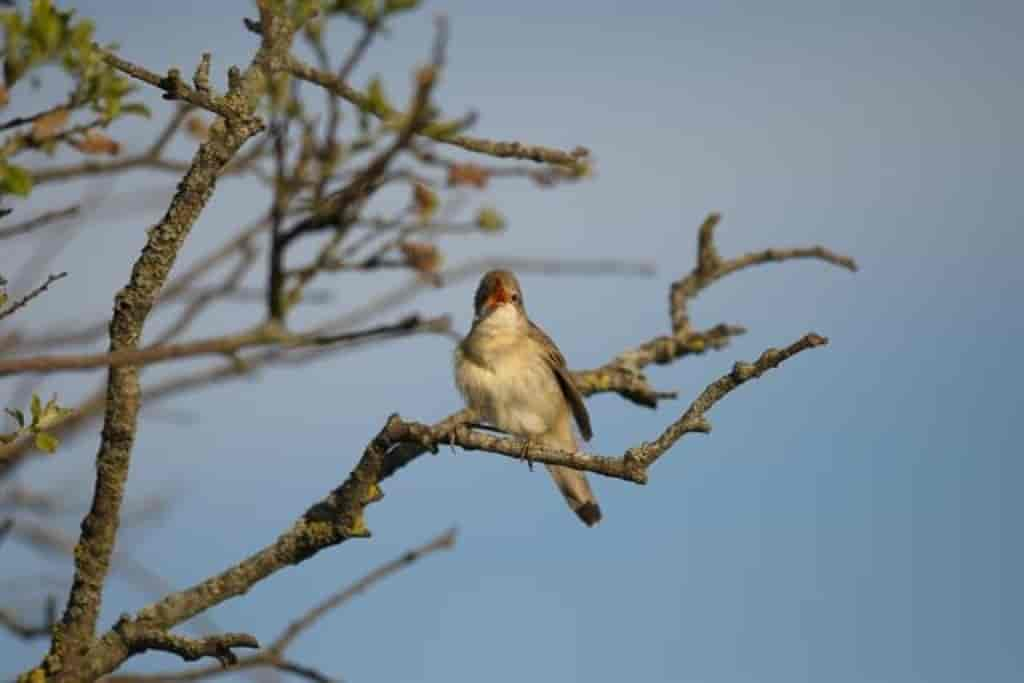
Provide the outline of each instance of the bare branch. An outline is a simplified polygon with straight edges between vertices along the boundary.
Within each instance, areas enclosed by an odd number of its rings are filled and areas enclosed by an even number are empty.
[[[29,640],[40,637],[50,636],[56,617],[56,601],[51,597],[46,600],[44,611],[44,617],[42,623],[37,627],[21,620],[13,611],[0,608],[0,624],[15,635],[24,640]]]
[[[420,135],[473,152],[501,158],[510,158],[562,165],[576,168],[582,165],[589,153],[585,148],[578,147],[569,152],[541,146],[529,145],[513,141],[495,141],[451,132],[454,127],[451,123],[441,122],[418,132]],[[356,106],[361,110],[385,121],[405,120],[406,114],[375,101],[362,92],[346,84],[334,74],[317,69],[292,56],[288,65],[290,72],[296,77],[319,85]]]
[[[734,389],[752,379],[758,378],[769,370],[777,367],[787,359],[805,350],[826,345],[828,340],[812,331],[782,350],[772,348],[767,350],[753,363],[737,362],[730,373],[720,378],[706,388],[691,404],[682,417],[673,423],[653,442],[629,449],[623,458],[632,466],[646,470],[686,433],[695,432],[705,433],[710,430],[710,425],[705,417],[706,412]]]
[[[291,297],[297,297],[308,278],[289,296],[285,296],[284,287],[285,282],[284,259],[286,249],[295,240],[307,234],[333,226],[343,228],[355,221],[357,211],[376,188],[377,183],[397,154],[407,147],[414,134],[426,124],[430,93],[440,77],[440,69],[443,64],[447,33],[446,23],[438,18],[432,64],[417,71],[416,78],[416,89],[412,99],[409,115],[393,142],[344,187],[328,197],[316,208],[315,212],[286,231],[275,234],[271,249],[268,294],[268,307],[271,320],[283,321]]]
[[[192,587],[167,597],[137,613],[133,619],[156,629],[166,630],[224,601],[248,591],[251,586],[287,566],[305,561],[320,551],[353,538],[365,538],[371,536],[364,520],[365,507],[383,497],[379,484],[394,468],[387,465],[390,453],[404,442],[435,449],[442,444],[453,443],[469,449],[479,449],[517,458],[522,455],[522,443],[512,439],[487,435],[462,426],[442,429],[405,421],[393,414],[383,428],[367,446],[361,458],[344,483],[308,509],[302,517],[273,543],[234,566]],[[535,461],[581,469],[640,483],[646,482],[646,469],[684,434],[695,431],[706,432],[711,428],[704,415],[715,403],[741,384],[764,373],[800,351],[827,343],[825,339],[812,333],[781,351],[769,349],[753,364],[738,363],[731,372],[708,387],[691,405],[689,409],[654,442],[630,449],[620,458],[615,458],[540,448],[531,449],[530,456]],[[87,658],[89,675],[96,676],[111,672],[132,653],[115,630],[99,639]]]
[[[225,120],[213,126],[208,140],[201,145],[163,219],[149,231],[147,241],[126,286],[117,294],[110,329],[110,352],[136,350],[145,322],[191,228],[210,197],[216,178],[243,144],[262,129],[262,123],[252,112],[251,96],[257,94],[263,86],[263,66],[278,59],[277,53],[289,50],[295,26],[282,18],[273,29],[266,32],[262,44],[244,75],[232,70],[228,95],[216,102]],[[97,461],[97,474],[92,506],[82,523],[82,532],[75,554],[75,576],[62,621],[56,627],[51,652],[44,664],[59,680],[78,675],[87,668],[81,657],[92,642],[103,589],[114,547],[140,407],[139,368],[130,366],[109,369],[106,413]],[[103,53],[110,63],[122,69],[133,66],[107,53]],[[198,95],[192,102],[203,104],[206,97]],[[260,14],[271,14],[263,3]],[[136,75],[146,71],[138,67]]]
[[[393,325],[384,325],[346,333],[332,332],[338,325],[330,324],[315,327],[311,334],[333,339],[329,343],[312,345],[298,358],[293,357],[290,346],[278,346],[243,357],[233,357],[225,364],[186,373],[163,380],[144,389],[142,395],[143,401],[149,403],[176,396],[188,391],[226,381],[242,379],[251,375],[263,367],[298,362],[308,362],[342,351],[356,350],[367,344],[421,334],[450,334],[450,319],[445,316],[430,318],[407,316]],[[105,407],[106,390],[100,390],[75,407],[72,413],[49,427],[50,431],[60,436],[65,441],[84,427]],[[0,479],[31,455],[32,439],[23,438],[13,443],[0,446]]]
[[[698,231],[698,258],[697,267],[683,278],[673,283],[670,290],[670,313],[675,337],[686,337],[690,332],[690,323],[687,311],[687,302],[711,284],[725,276],[754,265],[772,262],[781,262],[796,259],[818,259],[854,271],[858,270],[855,261],[851,258],[837,254],[821,246],[790,249],[770,249],[751,253],[734,259],[722,261],[714,244],[714,231],[721,218],[719,213],[711,213],[705,220]]]
[[[8,306],[0,311],[0,320],[9,317],[47,290],[51,284],[67,276],[67,272],[61,272],[56,274],[52,274],[48,276],[45,282],[21,298],[13,302]]]
[[[329,596],[292,623],[269,647],[271,651],[281,654],[301,633],[307,630],[329,612],[341,606],[356,596],[364,592],[381,580],[407,567],[423,557],[439,550],[451,549],[454,545],[457,531],[450,529],[427,543],[404,553],[399,557],[378,567],[356,582],[340,591]]]
[[[88,160],[65,166],[32,170],[33,179],[38,186],[50,182],[69,180],[84,176],[96,176],[142,168],[148,168],[176,173],[181,173],[188,170],[187,163],[154,158],[146,154],[107,161]]]
[[[427,555],[454,547],[456,533],[454,529],[450,529],[424,544],[405,552],[400,556],[380,566],[344,589],[328,596],[293,622],[263,651],[241,658],[236,665],[238,669],[249,669],[262,667],[275,668],[283,672],[294,673],[315,681],[331,681],[332,679],[317,671],[300,665],[283,657],[285,652],[295,639],[314,625],[328,613],[338,608],[384,579],[411,565]],[[223,668],[217,667],[206,668],[154,675],[122,674],[107,678],[108,683],[155,683],[159,681],[193,681],[220,673]]]
[[[707,387],[679,419],[672,423],[655,441],[628,449],[622,457],[612,457],[547,448],[530,444],[527,456],[531,461],[577,469],[642,484],[647,482],[647,469],[685,434],[693,432],[708,433],[711,427],[704,414],[732,390],[751,379],[756,378],[801,351],[826,344],[826,339],[814,333],[809,333],[783,350],[768,349],[754,364],[738,362],[732,371]],[[398,420],[394,415],[385,428],[388,438],[393,442],[414,444],[431,451],[442,445],[457,445],[467,450],[481,450],[517,459],[523,459],[525,443],[518,439],[504,437],[473,430],[464,424],[454,426],[431,426]]]
[[[165,99],[183,100],[197,107],[210,111],[230,120],[251,116],[251,112],[246,112],[227,102],[223,98],[204,91],[191,88],[183,81],[179,69],[171,68],[165,77],[126,60],[94,43],[92,49],[110,66],[132,77],[165,91]],[[253,120],[247,124],[262,130],[262,124],[258,124]],[[207,76],[208,74],[208,58],[207,63]]]
[[[344,334],[326,335],[315,332],[300,334],[287,333],[270,324],[261,325],[250,331],[189,342],[151,346],[141,349],[127,349],[98,354],[40,356],[6,361],[0,361],[0,376],[26,372],[52,372],[66,370],[83,370],[103,368],[139,367],[161,362],[205,355],[231,355],[250,347],[278,344],[292,348],[307,346],[319,346],[408,331],[419,326],[422,321],[418,316],[409,316],[397,323]]]
[[[0,229],[0,240],[6,239],[30,232],[38,228],[43,227],[59,220],[77,215],[81,209],[81,205],[73,205],[63,209],[46,212],[38,216],[20,223]]]
[[[114,628],[132,655],[149,650],[155,650],[176,654],[186,661],[193,661],[205,657],[214,657],[225,667],[237,664],[239,659],[232,650],[236,648],[259,648],[259,644],[254,636],[244,633],[228,633],[196,639],[171,634],[164,630],[133,620],[127,616],[121,616]]]

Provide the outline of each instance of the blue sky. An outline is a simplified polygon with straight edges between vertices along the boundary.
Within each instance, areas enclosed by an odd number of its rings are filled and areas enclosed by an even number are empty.
[[[386,582],[331,616],[293,646],[296,657],[352,681],[782,681],[1013,682],[1024,674],[1024,606],[1020,484],[1024,471],[1014,439],[1020,405],[1022,169],[1021,5],[1009,2],[807,2],[631,3],[565,3],[435,2],[396,23],[353,77],[359,85],[380,72],[397,94],[430,45],[430,11],[444,10],[451,20],[450,60],[438,98],[448,112],[480,111],[479,135],[593,150],[598,172],[592,181],[548,191],[514,180],[489,192],[511,221],[507,235],[446,241],[449,264],[479,255],[632,259],[656,265],[652,278],[522,277],[531,314],[556,340],[574,368],[592,367],[667,328],[666,286],[693,264],[696,226],[710,210],[724,212],[718,243],[725,256],[765,247],[821,243],[856,257],[863,269],[855,275],[810,262],[764,267],[717,283],[692,306],[697,324],[739,323],[751,330],[726,350],[649,372],[657,386],[680,391],[681,400],[647,412],[608,395],[591,399],[595,452],[613,454],[658,434],[705,384],[742,360],[815,329],[833,342],[738,390],[713,410],[713,434],[687,437],[657,464],[647,487],[595,480],[607,519],[595,530],[582,529],[542,474],[497,457],[444,453],[417,463],[384,487],[388,498],[368,512],[374,538],[332,549],[210,613],[223,630],[250,630],[265,642],[319,598],[452,524],[460,528],[458,547]],[[180,490],[180,501],[162,524],[126,532],[126,548],[177,586],[190,585],[266,544],[348,471],[389,412],[431,421],[458,408],[446,338],[422,338],[389,344],[300,369],[277,370],[150,408],[142,422],[130,483],[137,501],[156,491]],[[173,65],[189,70],[202,50],[213,51],[215,69],[246,62],[256,42],[240,28],[248,3],[179,2],[168,18],[155,5],[90,1],[76,4],[127,57],[158,71]],[[77,234],[53,263],[72,273],[22,320],[87,322],[105,314],[160,208],[122,218],[115,202]],[[193,232],[182,256],[188,261],[248,220],[270,200],[259,184],[225,182]],[[88,501],[97,429],[23,472],[25,481],[63,486],[71,500]],[[398,312],[451,313],[461,331],[469,326],[473,282],[424,294]],[[402,275],[329,279],[339,306],[353,307]],[[105,600],[104,624],[151,599],[115,579]],[[167,175],[147,174],[101,186],[117,196],[174,189]],[[1,641],[0,676],[36,660],[41,645]],[[203,323],[199,332],[213,333],[257,321],[262,311],[241,305]],[[9,542],[4,547],[4,577],[39,572],[38,556]],[[74,397],[91,388],[81,375],[44,378],[38,388]],[[79,184],[41,193],[25,212],[72,201],[88,188]],[[11,273],[26,253],[15,245],[0,255],[0,268]],[[128,148],[142,148],[150,127],[125,127]],[[134,663],[132,670],[181,666],[157,655]],[[46,575],[67,579],[67,564],[46,564]],[[331,37],[342,50],[355,34],[340,29]],[[78,524],[78,509],[60,520],[70,533]],[[173,149],[184,159],[194,143],[182,140]],[[36,596],[11,596],[15,604],[31,606]],[[24,96],[29,112],[45,93]]]

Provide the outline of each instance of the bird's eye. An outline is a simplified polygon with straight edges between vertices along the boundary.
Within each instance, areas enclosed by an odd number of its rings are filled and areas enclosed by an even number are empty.
[[[518,302],[520,297],[518,293],[514,292],[513,292],[510,297],[511,301],[514,302]]]

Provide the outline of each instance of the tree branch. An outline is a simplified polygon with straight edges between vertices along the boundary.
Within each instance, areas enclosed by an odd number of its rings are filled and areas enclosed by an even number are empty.
[[[583,163],[590,152],[584,148],[578,147],[569,152],[541,146],[525,144],[513,141],[495,141],[450,132],[453,126],[442,122],[417,132],[420,135],[473,152],[501,158],[511,158],[566,166],[583,169]],[[396,110],[383,103],[374,101],[367,95],[348,85],[334,74],[320,70],[293,56],[288,61],[289,72],[297,78],[319,85],[364,111],[384,121],[405,120],[406,114]]]
[[[379,483],[396,469],[388,465],[389,454],[406,442],[430,449],[449,443],[517,458],[521,457],[522,443],[512,439],[487,435],[459,425],[433,427],[403,420],[393,414],[382,429],[367,446],[361,458],[344,483],[314,505],[273,543],[234,566],[192,587],[171,595],[139,611],[133,618],[153,628],[167,630],[224,601],[247,592],[253,585],[288,566],[303,562],[322,550],[354,538],[365,538],[371,535],[364,521],[365,507],[383,497]],[[687,432],[708,432],[710,426],[704,415],[714,404],[742,383],[759,376],[800,351],[827,343],[824,338],[812,333],[781,351],[769,349],[753,364],[737,363],[732,372],[713,383],[691,404],[690,408],[655,441],[630,449],[620,458],[614,458],[542,448],[531,448],[530,456],[534,461],[565,466],[641,483],[646,482],[648,467]],[[132,653],[115,629],[102,637],[87,655],[88,675],[95,677],[111,672]]]
[[[670,312],[674,336],[685,338],[690,332],[690,324],[687,309],[687,303],[709,285],[725,276],[754,265],[798,259],[818,259],[854,271],[858,270],[856,262],[851,258],[837,254],[821,246],[789,249],[770,249],[750,253],[734,259],[722,261],[714,244],[714,231],[721,218],[720,214],[711,212],[699,228],[698,237],[698,261],[695,269],[681,279],[673,283],[670,289]]]
[[[31,301],[47,290],[51,284],[67,276],[66,272],[56,273],[48,276],[45,282],[21,298],[15,301],[5,308],[0,311],[0,320],[9,317],[25,306]]]
[[[232,650],[236,648],[260,648],[259,644],[254,636],[244,633],[228,633],[196,639],[171,634],[164,630],[149,626],[123,615],[114,626],[114,630],[120,637],[132,655],[151,650],[161,651],[176,654],[186,661],[193,661],[205,657],[214,657],[225,667],[237,664],[239,659]]]
[[[801,351],[826,344],[826,339],[814,333],[809,333],[783,350],[768,349],[754,364],[738,362],[732,371],[707,387],[678,420],[672,423],[655,441],[628,449],[622,457],[613,457],[548,448],[531,444],[527,456],[530,461],[566,467],[642,484],[647,482],[647,469],[685,434],[693,432],[708,433],[711,427],[704,414],[732,390],[749,380],[757,377]],[[430,426],[412,422],[405,422],[393,417],[386,428],[389,437],[393,442],[414,444],[435,452],[439,445],[456,445],[468,450],[479,450],[503,455],[517,459],[523,459],[524,442],[519,439],[495,435],[473,430],[465,424]]]
[[[408,316],[396,323],[343,334],[325,335],[315,331],[299,334],[288,333],[271,324],[264,324],[250,331],[176,344],[167,344],[95,354],[39,356],[0,362],[0,377],[25,372],[53,372],[65,370],[86,370],[106,367],[117,368],[129,366],[140,367],[162,362],[206,355],[231,355],[247,348],[276,344],[291,348],[319,346],[408,331],[421,325],[423,321],[417,316]],[[438,331],[447,331],[448,318],[439,318],[433,328]]]
[[[380,581],[410,566],[427,555],[454,547],[456,536],[455,529],[450,529],[425,544],[407,551],[397,558],[379,566],[352,584],[322,600],[294,621],[268,646],[259,652],[239,659],[236,665],[237,669],[272,668],[302,676],[315,681],[330,681],[333,680],[319,672],[300,665],[285,658],[285,652],[295,639],[315,625],[328,613],[342,606]],[[172,681],[194,681],[218,674],[224,670],[218,666],[153,675],[135,674],[116,675],[106,679],[107,683],[154,683]]]
[[[28,233],[36,229],[65,218],[71,217],[77,215],[81,209],[81,205],[74,205],[59,210],[49,211],[26,221],[0,229],[0,240],[6,239],[23,234]]]
[[[440,75],[447,35],[445,22],[440,18],[437,23],[434,51],[432,64],[419,70],[416,76],[416,88],[410,107],[410,113],[393,142],[349,182],[345,187],[324,199],[312,215],[283,232],[275,233],[271,246],[268,295],[268,309],[272,320],[283,321],[288,305],[284,291],[285,278],[284,261],[285,252],[293,241],[305,235],[331,226],[346,227],[356,219],[356,211],[375,189],[377,183],[398,153],[407,147],[413,135],[427,123],[429,96]]]
[[[279,345],[248,356],[232,356],[226,363],[171,377],[144,389],[142,395],[143,402],[159,401],[192,390],[230,380],[242,379],[264,367],[290,362],[305,362],[344,350],[358,349],[366,344],[418,334],[451,334],[449,317],[443,316],[429,318],[413,315],[404,318],[393,324],[375,326],[359,330],[339,333],[332,331],[338,326],[330,324],[319,326],[310,332],[310,345],[300,359],[293,359],[290,353],[291,347]],[[105,391],[101,390],[75,407],[70,414],[47,428],[64,440],[90,422],[105,406]],[[0,446],[0,478],[5,476],[31,453],[32,439],[23,438],[13,443]]]
[[[327,597],[289,625],[268,648],[280,656],[296,638],[311,627],[329,612],[343,605],[358,595],[364,592],[383,579],[409,566],[425,556],[440,550],[448,550],[455,546],[456,535],[455,529],[450,529],[427,543],[403,553],[400,557],[378,567],[365,576],[349,586]]]
[[[23,640],[29,640],[40,637],[50,636],[56,617],[56,603],[52,597],[46,601],[43,621],[38,627],[24,622],[13,612],[0,607],[0,624],[12,633]]]
[[[128,284],[117,294],[110,329],[110,352],[136,350],[145,322],[190,230],[211,195],[217,177],[241,146],[262,129],[262,123],[253,114],[251,99],[264,88],[263,66],[277,59],[280,52],[288,52],[295,27],[288,21],[277,17],[275,30],[267,30],[261,45],[244,76],[233,71],[228,94],[218,104],[224,119],[212,125],[209,139],[201,145],[163,219],[149,231],[148,239],[133,269]],[[82,523],[82,533],[76,550],[74,579],[63,618],[56,627],[50,654],[44,661],[44,668],[59,680],[89,680],[85,672],[90,668],[81,658],[92,643],[104,585],[114,547],[140,407],[139,368],[128,366],[111,368],[108,375],[107,405],[97,463],[96,484],[91,508]],[[259,6],[269,25],[272,11],[266,1]]]

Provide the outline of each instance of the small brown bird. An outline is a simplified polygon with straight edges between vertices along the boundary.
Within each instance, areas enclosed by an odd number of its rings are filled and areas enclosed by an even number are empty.
[[[475,294],[475,316],[472,328],[455,351],[455,381],[468,406],[483,420],[504,431],[535,444],[571,451],[578,449],[571,422],[574,418],[584,439],[590,440],[592,433],[587,409],[567,370],[566,361],[552,340],[527,317],[520,286],[514,274],[506,270],[493,270],[484,275]],[[593,526],[601,520],[602,514],[583,472],[568,468],[545,465],[571,508],[586,525]]]

